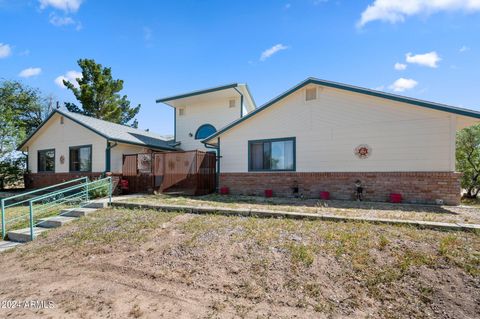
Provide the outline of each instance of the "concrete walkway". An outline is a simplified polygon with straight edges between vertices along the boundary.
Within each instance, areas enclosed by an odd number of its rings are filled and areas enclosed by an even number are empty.
[[[150,209],[169,212],[183,212],[197,214],[220,214],[225,215],[248,216],[271,218],[283,218],[332,221],[345,222],[364,222],[378,224],[401,225],[413,226],[418,228],[429,229],[457,231],[480,231],[480,224],[474,224],[450,223],[412,220],[390,219],[380,218],[358,217],[354,217],[334,215],[325,215],[313,213],[290,212],[271,210],[245,209],[237,209],[217,207],[202,207],[178,205],[154,204],[131,203],[119,199],[111,204],[114,207],[121,207],[133,209]]]

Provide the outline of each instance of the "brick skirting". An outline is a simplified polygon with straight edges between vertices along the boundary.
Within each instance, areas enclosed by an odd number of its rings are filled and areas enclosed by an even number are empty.
[[[320,191],[329,191],[331,199],[350,200],[354,198],[355,188],[354,184],[357,179],[361,181],[364,188],[364,201],[388,201],[390,193],[401,193],[405,203],[435,203],[437,199],[443,200],[445,204],[456,205],[460,204],[460,173],[450,172],[371,172],[365,173],[343,172],[312,172],[308,173],[300,172],[251,172],[247,173],[220,173],[220,187],[228,187],[231,194],[246,195],[263,195],[266,189],[272,189],[274,196],[280,196],[289,197],[294,196],[293,189],[296,182],[299,187],[299,193],[308,198],[319,198]]]
[[[82,177],[87,176],[91,179],[95,179],[102,176],[103,172],[87,172],[83,173],[31,173],[25,175],[25,188],[40,188],[68,181],[74,179]]]

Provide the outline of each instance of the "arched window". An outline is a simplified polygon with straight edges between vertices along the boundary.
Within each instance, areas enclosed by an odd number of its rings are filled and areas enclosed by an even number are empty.
[[[216,131],[215,127],[210,124],[204,124],[199,127],[195,135],[195,139],[203,139],[211,135],[216,132]]]

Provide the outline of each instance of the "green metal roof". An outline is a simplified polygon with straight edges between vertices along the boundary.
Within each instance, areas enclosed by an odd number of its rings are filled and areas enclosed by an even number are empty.
[[[17,149],[20,150],[41,128],[46,123],[52,118],[54,114],[58,113],[80,125],[113,142],[117,142],[165,150],[174,150],[176,149],[169,144],[171,141],[160,135],[131,127],[110,122],[68,111],[55,109],[34,132],[30,134],[27,138]]]
[[[335,88],[382,98],[405,103],[436,110],[465,116],[480,119],[480,112],[472,110],[447,105],[403,96],[384,92],[336,82],[318,79],[316,78],[310,77],[259,107],[245,116],[231,123],[205,139],[201,142],[205,143],[227,131],[246,120],[254,116],[279,101],[298,90],[310,84],[315,84],[323,86]]]

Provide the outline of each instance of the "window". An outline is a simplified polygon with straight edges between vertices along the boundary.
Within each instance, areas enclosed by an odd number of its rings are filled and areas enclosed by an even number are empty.
[[[55,170],[55,149],[50,149],[48,150],[39,150],[38,153],[38,167],[37,165],[38,172],[54,172]]]
[[[236,106],[236,101],[235,99],[231,99],[230,101],[229,99],[229,108],[235,108]]]
[[[201,126],[200,126],[197,131],[195,135],[195,139],[203,139],[211,135],[216,132],[216,131],[215,127],[209,124],[205,124]]]
[[[70,147],[69,158],[69,170],[72,172],[91,172],[92,168],[92,148],[91,144],[86,146],[80,146]]]
[[[179,108],[178,111],[178,115],[180,116],[184,116],[185,114],[185,108]]]
[[[317,91],[316,87],[310,87],[312,88],[307,88],[305,92],[306,95],[305,96],[306,101],[316,100],[317,98]]]
[[[254,141],[249,141],[249,171],[295,171],[295,138],[283,138],[281,139],[277,139]]]

